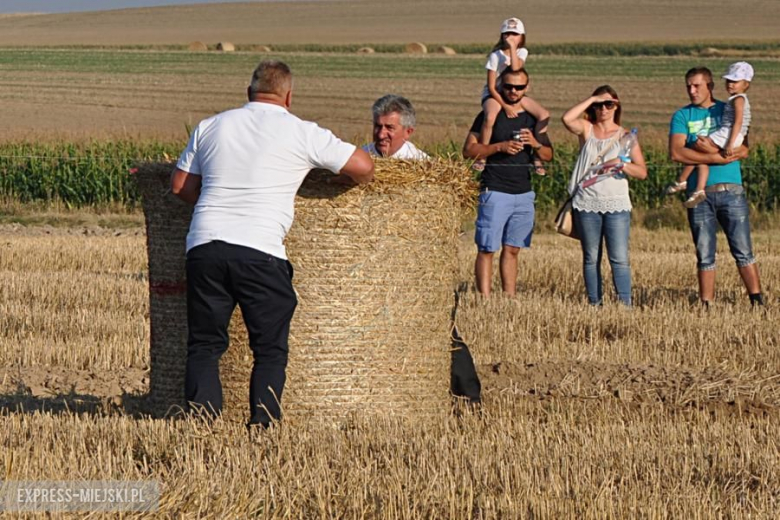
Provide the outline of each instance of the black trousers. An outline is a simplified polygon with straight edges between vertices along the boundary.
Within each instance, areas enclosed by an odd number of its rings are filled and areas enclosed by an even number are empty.
[[[191,408],[217,415],[221,413],[223,400],[222,387],[219,375],[219,360],[229,346],[228,326],[236,304],[240,307],[248,331],[250,347],[253,353],[253,364],[250,383],[250,424],[270,425],[272,419],[281,419],[280,405],[286,377],[290,323],[298,300],[292,286],[293,269],[289,262],[254,249],[214,240],[188,251],[186,263],[187,281],[188,335],[185,394]]]
[[[451,369],[451,393],[457,397],[467,398],[469,404],[477,404],[481,402],[481,384],[471,355],[468,347],[459,334],[457,327],[453,326],[452,332]]]

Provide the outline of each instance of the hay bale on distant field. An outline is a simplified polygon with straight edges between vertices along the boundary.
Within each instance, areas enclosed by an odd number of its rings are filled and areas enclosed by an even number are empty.
[[[406,44],[405,51],[406,53],[415,54],[425,54],[428,52],[425,44],[417,42]]]
[[[294,283],[300,299],[291,328],[288,377],[283,400],[284,414],[295,416],[341,417],[353,413],[385,413],[416,416],[436,414],[448,408],[450,321],[456,260],[455,253],[462,203],[473,191],[461,164],[446,162],[414,163],[381,160],[377,165],[377,182],[349,190],[324,182],[331,173],[312,171],[296,198],[296,219],[287,239],[288,256],[296,269]],[[179,282],[183,281],[184,229],[161,229],[159,222],[186,229],[179,204],[166,197],[143,203],[147,221],[150,262],[150,299],[172,298],[152,289],[160,277],[152,274],[153,265],[180,266]],[[237,311],[231,323],[231,345],[221,363],[226,417],[244,420],[248,410],[248,384],[251,360],[245,329]],[[186,329],[185,313],[176,320],[152,314],[152,380],[159,381],[164,370],[176,372],[169,380],[183,381]],[[172,165],[145,165],[139,169],[139,182],[154,184],[154,176],[167,181]],[[171,392],[175,401],[181,394],[179,389],[153,382],[153,390]],[[158,254],[179,255],[179,260],[161,262],[150,258]],[[157,241],[178,240],[178,246],[157,247]],[[161,325],[174,326],[175,333],[161,334]],[[172,367],[168,360],[179,355],[178,367]],[[180,344],[155,344],[156,339]],[[165,399],[152,398],[158,404]],[[153,305],[153,311],[164,307]]]
[[[457,53],[453,48],[446,46],[438,46],[436,50],[437,53],[447,55],[457,55]]]
[[[231,52],[235,51],[235,47],[233,43],[225,41],[223,42],[219,42],[216,47],[217,52],[218,51],[225,52]]]
[[[699,51],[699,55],[701,56],[710,57],[715,57],[723,55],[723,53],[720,49],[712,47],[708,47]]]
[[[208,50],[207,46],[202,42],[198,41],[194,41],[190,43],[189,42],[188,49],[189,51],[198,52],[203,52]]]
[[[267,53],[268,52],[272,52],[272,48],[270,46],[264,45],[259,45],[254,47],[254,51]]]
[[[376,50],[371,47],[362,47],[357,50],[358,53],[367,54],[374,54]]]

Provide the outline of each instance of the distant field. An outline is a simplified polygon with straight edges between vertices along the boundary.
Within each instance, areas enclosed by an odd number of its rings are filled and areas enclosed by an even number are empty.
[[[497,39],[501,21],[510,16],[518,16],[525,22],[530,43],[621,41],[708,40],[734,39],[747,40],[777,39],[777,22],[780,18],[780,3],[775,0],[747,0],[737,3],[724,0],[676,2],[672,0],[646,0],[631,2],[620,0],[530,0],[520,3],[492,0],[477,2],[470,0],[396,0],[392,2],[338,0],[334,1],[254,2],[132,9],[87,13],[37,15],[0,19],[0,45],[147,44],[180,44],[198,40],[211,44],[225,40],[235,43],[291,44],[308,43],[405,43],[412,42],[489,43]]]
[[[0,51],[0,95],[5,123],[0,129],[0,139],[87,140],[97,138],[134,138],[185,140],[187,127],[219,111],[242,104],[249,74],[259,60],[273,55],[289,62],[296,76],[293,112],[331,128],[346,139],[366,140],[370,133],[370,103],[388,91],[408,96],[417,107],[419,125],[415,140],[425,145],[451,140],[460,143],[479,107],[479,94],[484,81],[484,55],[433,56],[283,53],[266,54],[243,52],[229,54],[118,50],[6,49]],[[560,140],[569,138],[557,122],[563,111],[603,83],[613,84],[623,99],[626,124],[639,126],[648,140],[663,141],[671,111],[687,102],[683,79],[684,72],[693,65],[706,64],[719,75],[734,58],[654,57],[582,57],[533,55],[527,64],[532,76],[531,94],[553,112],[552,135]],[[780,130],[780,106],[772,101],[780,96],[780,59],[750,58],[758,73],[750,92],[754,118],[751,134],[755,142],[773,141]],[[717,94],[723,95],[722,83],[717,82]]]

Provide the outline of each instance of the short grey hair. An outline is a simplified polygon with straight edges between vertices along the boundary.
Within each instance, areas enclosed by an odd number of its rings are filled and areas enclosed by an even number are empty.
[[[259,94],[274,94],[278,96],[285,96],[288,91],[292,89],[292,72],[287,64],[278,60],[263,60],[256,68],[253,72],[249,88],[250,95],[253,97]]]
[[[416,112],[411,102],[404,97],[392,94],[388,94],[376,100],[372,107],[373,118],[375,122],[381,116],[396,112],[399,114],[401,125],[406,128],[414,128],[416,124]]]

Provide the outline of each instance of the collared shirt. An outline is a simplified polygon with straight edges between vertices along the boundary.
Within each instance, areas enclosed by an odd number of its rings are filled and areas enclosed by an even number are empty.
[[[251,102],[242,107],[227,111],[202,121],[192,133],[188,144],[176,165],[179,169],[202,177],[202,185],[187,238],[187,251],[199,245],[218,240],[259,250],[274,256],[287,259],[283,241],[293,221],[295,195],[310,169],[323,168],[336,172],[340,171],[355,151],[355,146],[340,140],[328,130],[294,116],[281,106],[260,102]]]
[[[430,159],[430,156],[421,150],[418,149],[414,144],[409,141],[407,141],[390,157],[395,159],[414,160],[425,160]],[[362,147],[363,150],[374,156],[380,156],[376,149],[375,144],[372,142]]]

